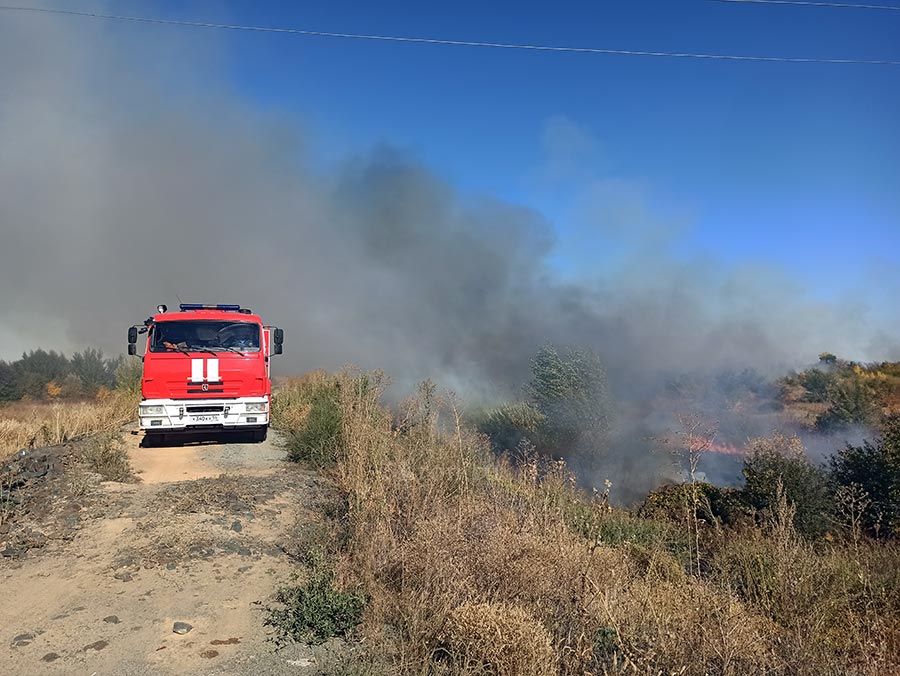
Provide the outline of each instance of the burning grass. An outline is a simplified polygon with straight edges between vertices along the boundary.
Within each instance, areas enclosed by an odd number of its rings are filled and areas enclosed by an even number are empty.
[[[368,598],[361,628],[373,660],[391,664],[390,673],[581,674],[886,674],[900,670],[900,552],[892,544],[823,542],[811,544],[794,533],[792,506],[783,498],[768,521],[729,528],[712,519],[699,534],[700,550],[693,549],[696,533],[681,523],[614,510],[601,494],[590,498],[579,491],[564,465],[526,456],[517,464],[495,457],[484,438],[460,425],[453,400],[441,401],[428,386],[404,408],[399,421],[380,405],[381,376],[346,375],[316,380],[315,388],[329,388],[340,410],[340,445],[326,471],[347,502],[337,517],[344,532],[334,560],[337,587]],[[315,406],[301,381],[281,401],[303,402],[306,418]],[[286,404],[278,411],[282,421],[292,419]]]

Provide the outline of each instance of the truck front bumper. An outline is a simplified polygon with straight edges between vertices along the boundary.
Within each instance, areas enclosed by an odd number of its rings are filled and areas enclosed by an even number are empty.
[[[256,428],[267,426],[269,421],[269,397],[241,397],[234,399],[208,399],[200,400],[148,399],[141,402],[139,406],[139,422],[141,430],[149,432],[165,432],[194,430]]]

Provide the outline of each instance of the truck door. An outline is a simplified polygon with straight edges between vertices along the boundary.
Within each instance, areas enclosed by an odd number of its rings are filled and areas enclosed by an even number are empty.
[[[266,373],[266,377],[270,379],[270,336],[271,332],[270,327],[263,327],[263,344],[262,348],[263,350]]]

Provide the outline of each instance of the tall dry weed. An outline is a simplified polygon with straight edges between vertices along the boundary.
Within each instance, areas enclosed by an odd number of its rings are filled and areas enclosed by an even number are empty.
[[[136,418],[137,400],[131,393],[108,392],[96,401],[82,402],[60,402],[49,404],[21,404],[0,408],[0,461],[24,448],[59,445],[96,434],[117,432],[123,424]]]

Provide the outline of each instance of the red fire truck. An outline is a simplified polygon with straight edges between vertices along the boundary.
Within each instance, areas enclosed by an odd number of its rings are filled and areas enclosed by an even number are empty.
[[[238,305],[180,304],[180,312],[168,312],[166,305],[157,306],[157,314],[128,329],[128,355],[137,355],[138,334],[147,334],[143,358],[142,400],[139,406],[140,429],[144,431],[147,445],[158,445],[175,436],[201,431],[223,430],[244,432],[256,442],[265,441],[269,420],[269,404],[271,392],[270,355],[282,354],[283,330],[263,324],[259,316]]]

